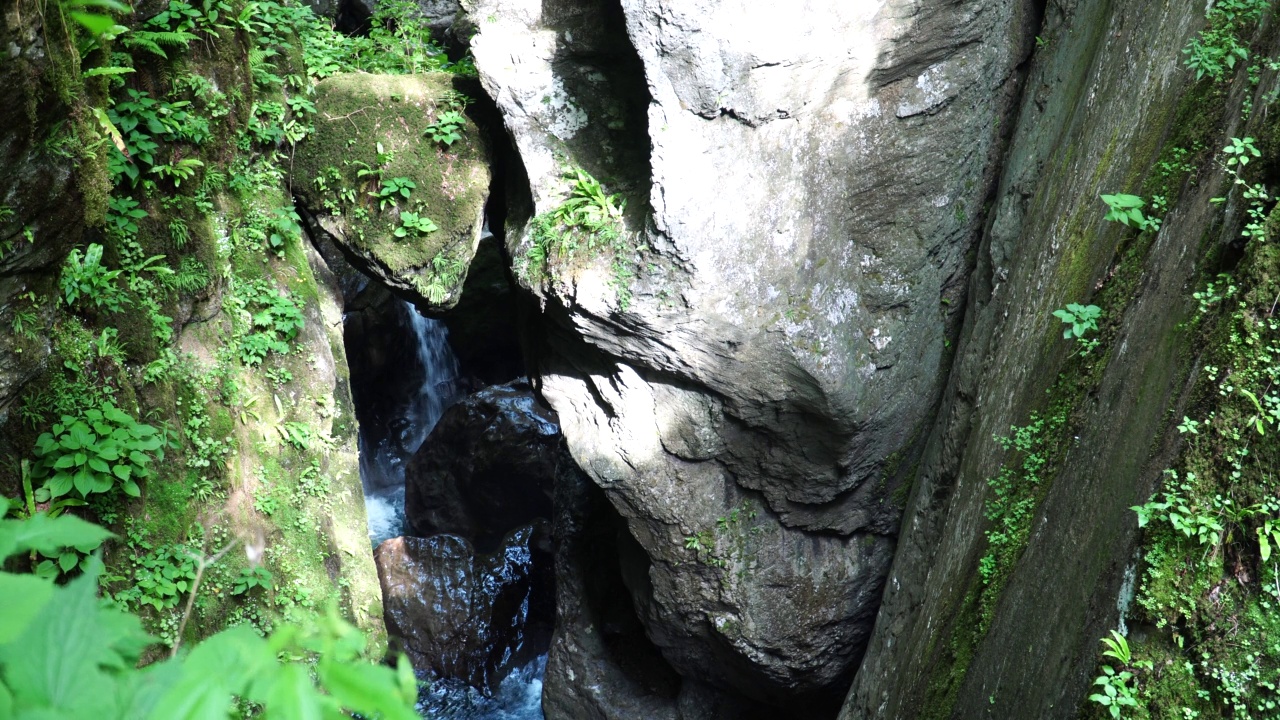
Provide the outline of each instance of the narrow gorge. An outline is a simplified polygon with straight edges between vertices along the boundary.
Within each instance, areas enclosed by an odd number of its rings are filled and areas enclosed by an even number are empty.
[[[10,99],[0,113],[0,718],[362,718],[467,720],[1280,719],[1280,259],[1275,189],[1280,177],[1280,9],[1268,0],[1120,4],[1109,0],[718,0],[2,0],[0,76]]]

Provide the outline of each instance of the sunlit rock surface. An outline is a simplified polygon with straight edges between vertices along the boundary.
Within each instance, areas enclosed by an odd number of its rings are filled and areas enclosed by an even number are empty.
[[[570,0],[472,0],[463,3],[478,31],[471,44],[484,87],[495,99],[528,175],[530,213],[550,212],[568,197],[567,169],[582,167],[627,199],[631,254],[582,258],[549,278],[524,277],[543,303],[544,339],[535,352],[543,392],[558,414],[572,455],[622,516],[641,556],[624,575],[635,610],[653,642],[682,677],[688,706],[705,686],[800,712],[837,703],[865,646],[902,512],[900,486],[918,455],[924,426],[938,401],[968,277],[966,267],[999,150],[998,128],[1015,90],[1023,20],[1010,2],[813,2],[785,10],[746,0],[625,0],[617,5]],[[517,220],[508,227],[508,249],[517,268],[530,249],[528,226]],[[605,699],[597,717],[626,717]],[[619,292],[618,262],[634,275]]]

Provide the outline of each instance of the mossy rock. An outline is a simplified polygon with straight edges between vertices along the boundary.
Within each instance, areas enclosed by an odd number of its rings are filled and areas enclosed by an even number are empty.
[[[426,136],[426,131],[442,114],[458,106],[451,75],[441,73],[407,76],[387,76],[355,73],[332,76],[316,86],[315,132],[298,147],[292,170],[292,186],[321,229],[329,234],[356,268],[373,276],[427,310],[445,310],[455,305],[479,241],[490,182],[487,152],[477,128],[469,120],[459,131],[462,137],[446,147]],[[408,198],[397,195],[395,203],[383,203],[376,195],[384,181],[407,177],[414,185]],[[394,235],[402,224],[402,212],[429,217],[439,230],[423,234],[411,230],[406,238]]]

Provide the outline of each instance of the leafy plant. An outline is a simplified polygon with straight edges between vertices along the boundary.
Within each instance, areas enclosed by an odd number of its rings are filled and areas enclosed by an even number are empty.
[[[411,179],[404,177],[399,177],[388,180],[383,180],[380,188],[370,195],[379,200],[379,209],[384,211],[387,205],[394,205],[400,198],[409,199],[412,190],[416,188],[416,184]]]
[[[155,164],[150,171],[164,178],[172,180],[175,187],[179,187],[184,180],[188,180],[195,176],[197,168],[203,167],[203,162],[195,158],[183,158],[170,163]]]
[[[1098,340],[1085,337],[1088,333],[1098,331],[1097,321],[1101,316],[1101,311],[1099,307],[1094,305],[1083,306],[1072,302],[1062,309],[1055,310],[1053,315],[1058,318],[1067,326],[1062,334],[1065,339],[1075,339],[1081,346],[1083,354],[1087,354],[1097,347]]]
[[[243,568],[236,579],[231,594],[236,595],[244,595],[256,588],[261,588],[269,591],[273,585],[271,573],[264,567],[260,565],[252,567]]]
[[[121,270],[109,270],[102,263],[103,245],[91,242],[83,256],[78,248],[72,250],[64,264],[60,282],[64,300],[68,306],[74,305],[82,298],[92,302],[97,307],[101,307],[113,312],[119,312],[127,300],[115,282],[122,272]]]
[[[1246,27],[1260,18],[1268,7],[1267,0],[1219,0],[1208,6],[1207,14],[1208,27],[1191,40],[1182,52],[1186,56],[1184,63],[1187,68],[1195,71],[1197,80],[1207,75],[1216,81],[1222,81],[1237,63],[1249,59],[1249,54],[1241,39],[1241,35]]]
[[[1240,138],[1232,137],[1228,146],[1222,150],[1227,154],[1226,166],[1233,166],[1238,165],[1242,168],[1247,165],[1251,158],[1261,158],[1261,152],[1256,146],[1254,138],[1250,137]]]
[[[288,354],[290,342],[304,326],[305,320],[301,310],[285,293],[260,282],[248,284],[240,301],[245,309],[249,311],[253,330],[242,339],[240,345],[240,358],[247,365],[258,365],[271,353]]]
[[[73,488],[83,499],[91,494],[109,492],[117,483],[125,493],[135,497],[140,495],[139,481],[150,477],[152,460],[164,458],[165,437],[156,428],[140,423],[108,400],[98,407],[87,410],[82,418],[63,416],[50,432],[40,435],[36,442],[35,454],[39,460],[33,467],[34,477],[46,480],[36,495],[37,500],[44,502],[67,495]]]
[[[400,213],[401,225],[394,230],[395,237],[402,238],[416,237],[438,231],[438,227],[429,217],[406,211]]]
[[[424,134],[434,142],[443,144],[447,147],[451,147],[454,142],[461,140],[463,136],[461,131],[466,121],[464,116],[459,112],[450,110],[440,113],[436,120],[425,128]]]
[[[192,551],[183,545],[170,545],[154,548],[145,539],[134,542],[134,551],[147,551],[131,558],[132,570],[132,580],[129,586],[114,595],[115,600],[126,608],[137,609],[147,605],[159,611],[177,607],[185,594],[193,590],[196,577],[196,561]]]
[[[1134,673],[1122,669],[1132,664],[1136,668],[1152,669],[1153,665],[1150,661],[1133,662],[1129,646],[1125,637],[1113,629],[1110,637],[1100,640],[1107,648],[1102,654],[1117,660],[1119,669],[1106,665],[1102,666],[1103,674],[1095,678],[1094,685],[1101,688],[1101,692],[1090,695],[1089,699],[1105,707],[1112,718],[1121,719],[1125,707],[1137,707],[1138,701],[1136,684],[1131,684],[1134,678]]]
[[[96,593],[101,564],[95,561],[84,575],[61,586],[31,575],[0,572],[0,596],[6,599],[5,612],[0,613],[0,697],[7,715],[18,717],[104,718],[111,708],[128,708],[113,716],[155,720],[183,717],[225,718],[237,698],[256,705],[265,720],[348,716],[353,713],[390,720],[417,720],[412,706],[418,692],[410,665],[402,658],[395,670],[362,661],[366,640],[332,610],[303,627],[285,625],[264,639],[247,626],[232,627],[197,644],[187,654],[172,653],[168,659],[139,669],[137,660],[154,639],[142,632],[140,619],[100,602]],[[100,543],[111,536],[107,531],[70,515],[54,519],[41,514],[26,520],[5,519],[9,501],[0,497],[0,563],[21,552]]]
[[[1142,210],[1146,203],[1141,197],[1124,194],[1100,195],[1101,199],[1108,205],[1109,211],[1105,217],[1106,221],[1116,221],[1128,227],[1134,227],[1142,231],[1158,231],[1161,224],[1160,218],[1145,215]]]

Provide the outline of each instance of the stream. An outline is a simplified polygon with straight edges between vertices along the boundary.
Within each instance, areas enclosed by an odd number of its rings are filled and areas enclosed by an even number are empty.
[[[422,378],[416,389],[398,401],[385,420],[385,428],[361,428],[359,440],[361,478],[364,489],[372,546],[405,533],[405,469],[447,409],[462,398],[458,362],[448,343],[448,332],[442,322],[424,317],[407,302],[399,301],[395,309],[402,315],[404,330],[413,334],[416,343],[415,352],[395,368],[404,377]],[[491,698],[458,679],[438,677],[429,672],[419,672],[419,678],[428,682],[419,699],[418,710],[423,717],[444,720],[542,720],[541,693],[546,660],[545,654],[513,670],[501,681]]]

